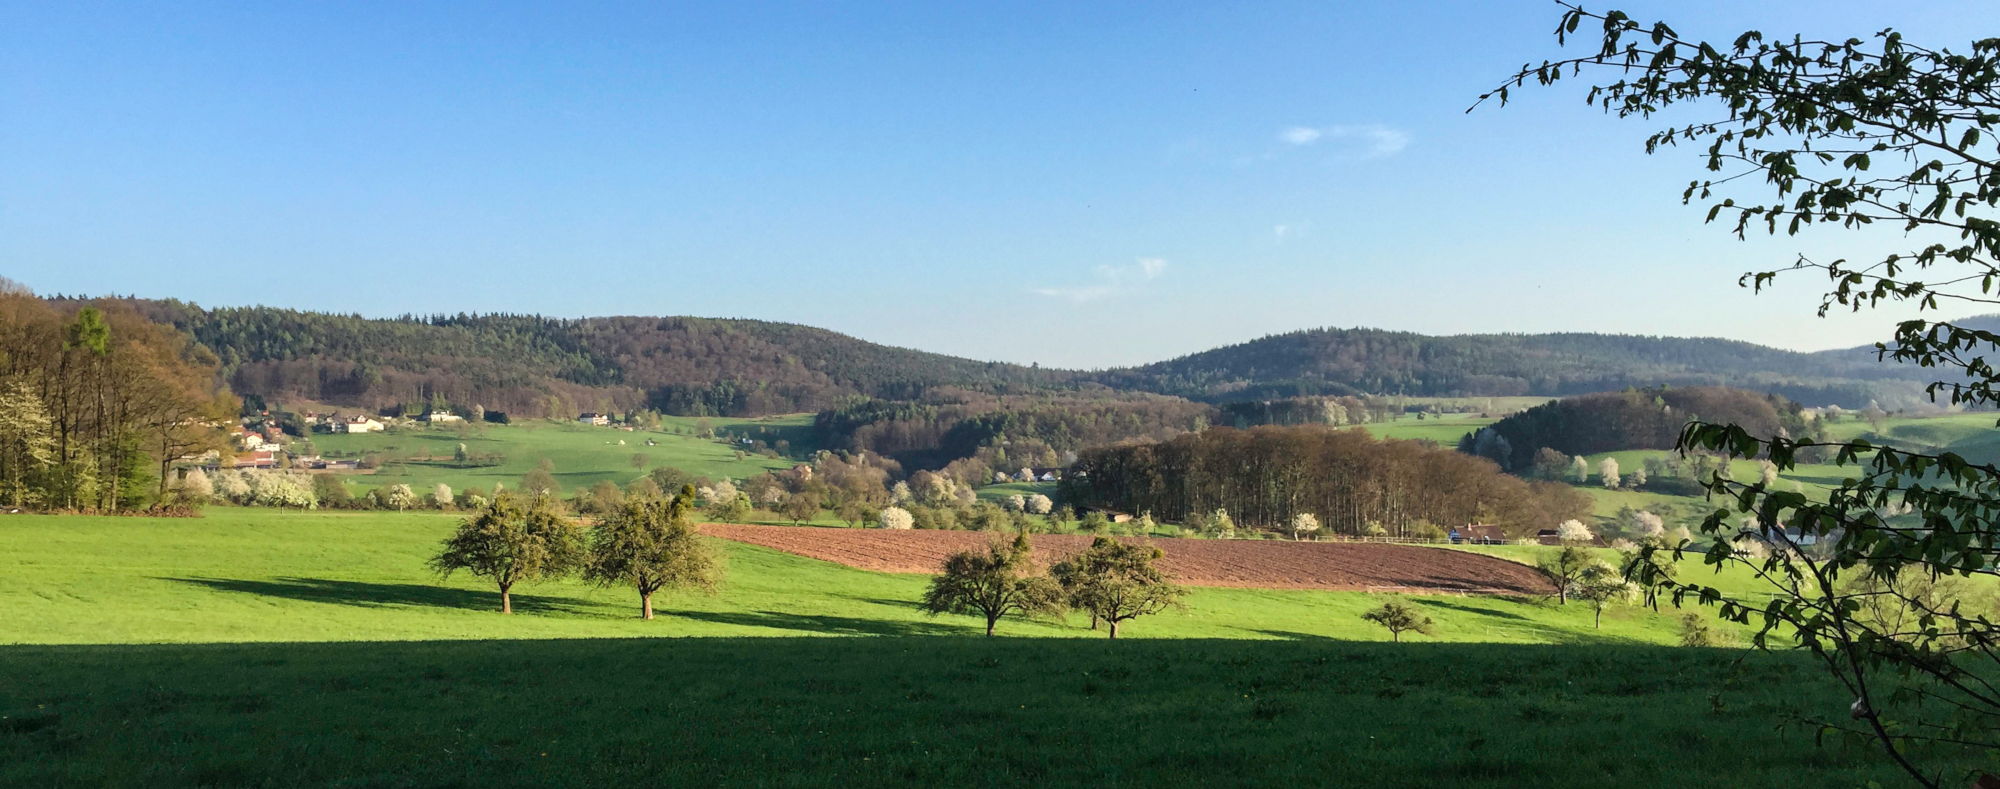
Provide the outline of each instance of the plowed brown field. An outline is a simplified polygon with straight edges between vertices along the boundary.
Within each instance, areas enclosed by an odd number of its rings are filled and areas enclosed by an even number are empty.
[[[1505,560],[1447,549],[1393,544],[1157,538],[1150,541],[1166,552],[1159,565],[1180,583],[1203,586],[1502,594],[1545,594],[1553,589],[1535,569]],[[705,534],[869,570],[904,573],[933,573],[950,553],[983,546],[998,535],[981,532],[859,529],[709,524],[700,527]],[[1033,535],[1035,563],[1044,567],[1088,546],[1091,538],[1077,535]]]

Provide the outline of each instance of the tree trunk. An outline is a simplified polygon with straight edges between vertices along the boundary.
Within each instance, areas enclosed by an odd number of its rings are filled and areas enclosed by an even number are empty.
[[[1400,643],[1400,631],[1392,630],[1392,643]]]
[[[652,592],[642,590],[640,594],[642,602],[642,619],[646,620],[650,620],[654,619],[654,612],[652,602]]]
[[[1109,634],[1109,638],[1115,639],[1118,634],[1118,622],[1115,620],[1108,619],[1107,622]]]
[[[993,636],[997,620],[997,617],[987,616],[985,635],[989,637]]]
[[[1594,629],[1601,629],[1601,622],[1602,606],[1600,605],[1595,609],[1594,624]]]
[[[512,609],[511,602],[510,585],[501,585],[499,589],[501,597],[501,612],[504,614],[512,614]]]

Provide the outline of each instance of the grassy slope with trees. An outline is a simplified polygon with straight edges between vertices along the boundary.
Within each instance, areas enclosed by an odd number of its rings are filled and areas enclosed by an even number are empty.
[[[1674,648],[1675,618],[1627,605],[1613,608],[1598,631],[1584,606],[1473,597],[1410,597],[1437,625],[1437,635],[1395,645],[1359,616],[1380,598],[1360,593],[1195,589],[1187,608],[1130,623],[1125,641],[1092,639],[1082,623],[1002,622],[1000,639],[984,640],[976,617],[925,617],[915,608],[926,578],[867,572],[726,542],[727,579],[718,595],[665,594],[659,621],[638,621],[632,592],[567,581],[517,588],[517,616],[494,614],[494,592],[470,577],[436,578],[422,564],[456,519],[433,514],[306,514],[218,508],[202,519],[10,516],[1,525],[0,673],[17,679],[0,688],[0,780],[10,784],[450,782],[503,773],[536,783],[581,784],[642,775],[828,784],[1016,780],[1169,781],[1228,775],[1232,780],[1450,781],[1475,785],[1599,785],[1608,777],[1645,781],[1861,781],[1881,769],[1862,751],[1814,748],[1809,731],[1773,729],[1773,720],[1844,704],[1792,656]],[[1597,746],[1609,735],[1624,743],[1615,756]]]

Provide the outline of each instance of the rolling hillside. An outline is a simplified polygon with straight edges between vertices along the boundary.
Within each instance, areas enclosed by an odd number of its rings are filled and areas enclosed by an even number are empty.
[[[1874,398],[1891,407],[1918,402],[1920,371],[1876,362],[1870,349],[1799,353],[1730,340],[1571,333],[1434,336],[1369,329],[1313,329],[1277,335],[1139,367],[1088,372],[980,361],[873,343],[823,329],[765,321],[679,317],[616,317],[561,319],[515,315],[433,315],[378,319],[261,307],[207,309],[176,301],[131,300],[142,313],[187,332],[216,353],[235,392],[258,397],[379,408],[433,399],[532,416],[648,407],[672,414],[758,415],[823,410],[854,399],[915,400],[942,388],[1004,394],[1111,389],[1162,394],[1215,403],[1309,395],[1395,394],[1419,396],[1556,396],[1652,385],[1731,385],[1776,393],[1809,404],[1860,406]]]
[[[1654,385],[1730,385],[1780,394],[1805,403],[1862,403],[1916,396],[1916,371],[1875,361],[1872,350],[1801,353],[1730,340],[1577,333],[1434,336],[1369,329],[1325,329],[1290,332],[1105,375],[1109,384],[1214,401],[1317,395],[1388,393],[1433,396],[1568,395]]]

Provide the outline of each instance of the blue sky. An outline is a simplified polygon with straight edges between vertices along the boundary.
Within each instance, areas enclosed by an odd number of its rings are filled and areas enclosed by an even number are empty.
[[[1900,313],[1817,320],[1817,283],[1800,279],[1758,298],[1734,287],[1739,272],[1785,263],[1796,253],[1862,256],[1895,241],[1846,235],[1738,242],[1677,200],[1700,167],[1694,153],[1643,156],[1644,124],[1612,120],[1583,105],[1580,85],[1525,91],[1513,106],[1462,113],[1474,97],[1523,62],[1557,56],[1554,5],[1533,0],[1447,3],[1059,4],[146,4],[0,2],[0,273],[46,293],[115,293],[364,313],[507,311],[557,315],[688,314],[785,320],[970,357],[1080,367],[1142,362],[1308,326],[1373,326],[1433,333],[1577,330],[1732,337],[1809,350],[1876,341]],[[1727,40],[1745,28],[1844,37],[1895,25],[1914,40],[1956,45],[2000,31],[1991,3],[1820,2],[1622,3],[1639,19],[1666,18],[1685,34]]]

